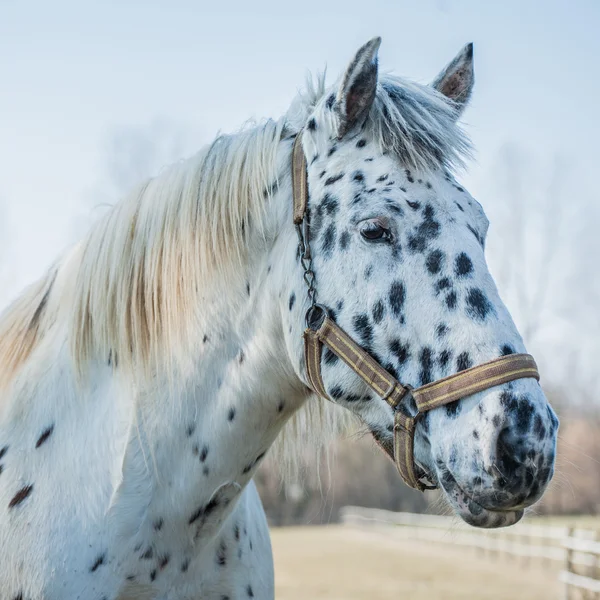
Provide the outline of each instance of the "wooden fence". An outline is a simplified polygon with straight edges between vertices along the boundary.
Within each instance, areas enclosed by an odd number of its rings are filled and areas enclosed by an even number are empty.
[[[522,523],[506,528],[487,530],[473,528],[453,517],[392,512],[383,510],[348,506],[341,509],[341,520],[345,525],[364,528],[397,538],[450,544],[477,549],[490,558],[505,557],[518,560],[527,565],[534,561],[558,573],[558,578],[564,585],[564,600],[578,597],[586,600],[600,600],[600,568],[599,564],[600,548],[600,531],[569,527],[537,525]],[[579,590],[579,596],[572,595],[575,590]]]

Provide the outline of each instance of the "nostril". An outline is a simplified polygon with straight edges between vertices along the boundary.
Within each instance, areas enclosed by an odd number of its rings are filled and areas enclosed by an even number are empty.
[[[502,487],[506,486],[510,478],[515,475],[518,469],[524,464],[516,458],[518,449],[516,444],[517,440],[512,431],[508,428],[504,428],[497,437],[496,460],[497,469],[494,470],[498,480],[498,485]]]

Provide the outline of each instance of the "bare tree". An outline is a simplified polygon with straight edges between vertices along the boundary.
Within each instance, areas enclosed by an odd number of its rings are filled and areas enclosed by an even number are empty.
[[[600,213],[592,200],[578,189],[574,169],[564,157],[556,156],[546,168],[541,167],[528,153],[514,146],[505,146],[500,153],[495,170],[494,189],[496,201],[489,209],[492,223],[489,242],[490,267],[497,277],[498,286],[522,333],[526,343],[545,366],[554,386],[566,384],[575,366],[586,381],[597,381],[599,368],[588,359],[598,345],[600,319],[596,309],[600,295],[600,284],[592,258],[600,255],[600,239],[592,228],[597,220],[591,215]]]
[[[117,202],[137,185],[146,179],[159,173],[161,169],[197,151],[202,145],[200,132],[195,128],[166,118],[157,118],[146,124],[119,127],[109,134],[104,144],[105,165],[102,170],[101,179],[88,198],[83,201],[81,213],[76,220],[75,227],[78,233],[89,226],[89,222],[97,217],[99,213]]]

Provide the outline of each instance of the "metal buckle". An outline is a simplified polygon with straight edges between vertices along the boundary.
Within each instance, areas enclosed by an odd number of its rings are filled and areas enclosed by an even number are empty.
[[[313,331],[317,331],[322,325],[326,317],[328,317],[329,313],[326,307],[320,304],[313,304],[307,311],[305,316],[306,326]]]

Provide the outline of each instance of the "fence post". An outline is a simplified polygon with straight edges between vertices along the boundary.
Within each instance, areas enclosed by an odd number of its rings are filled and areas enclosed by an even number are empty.
[[[564,568],[566,573],[571,573],[572,565],[572,551],[569,547],[565,547],[565,561]],[[567,579],[566,581],[565,579],[563,600],[570,600],[570,586]],[[571,538],[573,533],[573,527],[569,526],[566,532],[568,541]]]

